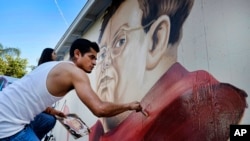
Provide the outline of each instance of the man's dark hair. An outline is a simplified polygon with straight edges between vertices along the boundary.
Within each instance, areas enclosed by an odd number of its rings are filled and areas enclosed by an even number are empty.
[[[46,62],[53,61],[54,61],[52,58],[52,54],[54,50],[55,49],[49,48],[45,48],[42,53],[38,62],[38,65],[40,65]]]
[[[90,52],[91,47],[92,48],[98,53],[99,51],[99,47],[96,42],[92,42],[86,39],[80,38],[78,39],[76,39],[72,44],[70,50],[70,58],[72,59],[74,56],[74,50],[78,49],[81,53],[83,55],[88,52]]]
[[[170,35],[169,44],[173,44],[179,40],[183,24],[188,16],[190,12],[194,2],[194,0],[138,0],[139,6],[143,13],[141,21],[141,24],[143,27],[151,22],[151,21],[155,20],[162,15],[168,15],[170,18],[171,27],[170,31]],[[113,0],[111,5],[106,9],[102,24],[101,26],[99,38],[99,42],[100,42],[103,35],[105,29],[110,19],[116,11],[125,0]],[[147,33],[150,28],[151,25],[145,28],[144,29],[145,33]]]

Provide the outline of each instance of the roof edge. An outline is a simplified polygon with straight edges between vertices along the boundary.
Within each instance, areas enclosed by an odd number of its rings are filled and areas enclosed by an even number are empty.
[[[77,26],[80,20],[86,16],[88,12],[88,11],[96,0],[88,0],[87,2],[81,10],[77,16],[69,27],[59,41],[56,45],[55,48],[56,51],[61,49],[59,48],[65,43],[68,38],[72,33]]]

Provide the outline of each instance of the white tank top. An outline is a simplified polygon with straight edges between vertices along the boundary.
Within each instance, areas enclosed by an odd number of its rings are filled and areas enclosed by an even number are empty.
[[[23,129],[25,125],[30,123],[34,118],[37,115],[53,104],[57,101],[63,97],[56,97],[50,94],[47,89],[46,84],[47,77],[49,72],[53,69],[53,67],[63,61],[53,61],[51,62],[45,63],[39,66],[34,70],[20,79],[15,81],[9,85],[0,92],[0,138],[4,138],[15,134]],[[73,62],[68,62],[71,63]]]

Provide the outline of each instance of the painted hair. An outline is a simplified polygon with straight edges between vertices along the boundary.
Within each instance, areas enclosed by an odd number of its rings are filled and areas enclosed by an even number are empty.
[[[170,19],[171,26],[169,43],[171,44],[172,43],[173,44],[179,40],[183,24],[188,16],[192,8],[194,1],[195,0],[138,0],[139,6],[143,13],[141,20],[141,24],[143,28],[144,26],[144,31],[147,33],[152,25],[145,27],[148,24],[162,15],[168,15]],[[99,39],[98,41],[100,42],[103,35],[105,29],[110,19],[120,6],[125,0],[113,0],[111,5],[106,9],[105,14],[103,18],[103,20],[100,31]]]

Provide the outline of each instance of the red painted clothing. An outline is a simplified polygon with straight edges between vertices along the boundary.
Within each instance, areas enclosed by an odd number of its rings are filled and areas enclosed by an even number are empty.
[[[215,141],[226,141],[229,137],[229,124],[238,124],[242,117],[247,104],[246,101],[247,94],[243,91],[229,84],[219,82],[207,72],[201,70],[193,72],[189,72],[183,67],[179,63],[175,63],[159,80],[150,90],[141,101],[142,106],[150,114],[147,118],[140,112],[136,113],[136,112],[131,113],[124,121],[115,128],[107,133],[104,133],[100,120],[92,127],[89,139],[91,141],[161,141]]]

